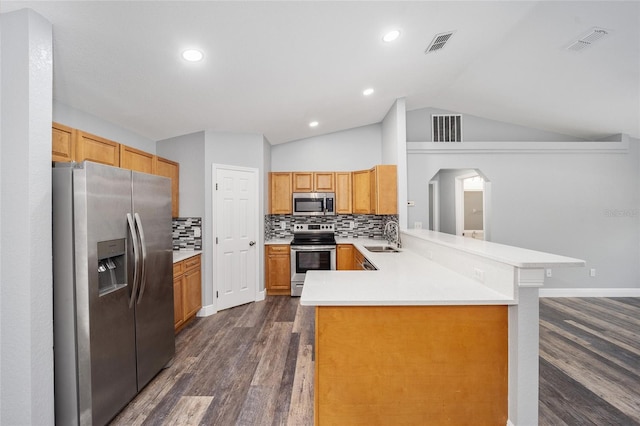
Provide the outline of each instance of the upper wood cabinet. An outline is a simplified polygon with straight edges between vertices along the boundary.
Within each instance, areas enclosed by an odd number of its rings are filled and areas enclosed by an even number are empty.
[[[379,215],[390,215],[398,213],[397,190],[397,165],[379,165],[371,169],[371,213]]]
[[[171,179],[172,201],[172,217],[179,217],[179,163],[160,157],[155,156],[155,172],[157,175],[167,177]]]
[[[94,135],[78,130],[76,132],[76,151],[75,161],[80,162],[86,160],[118,167],[120,166],[120,144],[116,142]]]
[[[353,172],[352,176],[353,180],[353,214],[367,214],[386,215],[397,214],[397,165],[379,165],[369,170],[357,171]]]
[[[270,189],[269,208],[270,214],[292,214],[292,173],[288,172],[271,172],[269,175],[269,185]]]
[[[153,174],[155,170],[155,160],[153,154],[140,150],[124,145],[120,145],[120,167],[131,170],[146,173]]]
[[[371,190],[371,186],[370,182],[371,178],[371,174],[370,170],[365,170],[361,171],[354,171],[352,174],[352,182],[353,188],[352,190],[353,214],[371,214],[371,199],[370,194]]]
[[[75,161],[75,145],[76,133],[75,129],[54,122],[52,125],[52,161],[63,162]]]
[[[352,202],[352,172],[335,172],[336,214],[349,214],[353,213]]]
[[[294,172],[292,176],[293,182],[293,192],[335,192],[335,174],[332,172]]]

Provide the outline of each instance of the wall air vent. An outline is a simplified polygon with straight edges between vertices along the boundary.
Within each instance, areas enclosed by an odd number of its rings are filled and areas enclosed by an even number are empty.
[[[424,53],[427,54],[436,51],[440,50],[445,47],[446,44],[454,33],[455,32],[451,31],[445,33],[437,34],[431,42],[427,48]]]
[[[572,51],[581,51],[590,46],[597,41],[609,35],[611,31],[602,28],[594,27],[582,36],[577,40],[572,42],[566,49]]]
[[[434,115],[432,117],[432,128],[433,142],[462,142],[462,115]]]

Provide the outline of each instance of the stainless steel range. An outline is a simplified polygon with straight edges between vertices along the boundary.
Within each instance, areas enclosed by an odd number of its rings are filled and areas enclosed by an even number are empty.
[[[292,273],[291,284],[291,296],[300,296],[303,288],[306,272],[310,270],[336,270],[336,251],[335,228],[334,224],[324,224],[295,224],[293,229],[294,237],[291,243],[291,269]]]

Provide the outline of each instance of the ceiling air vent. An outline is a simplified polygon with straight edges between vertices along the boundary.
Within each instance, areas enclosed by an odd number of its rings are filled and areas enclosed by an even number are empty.
[[[432,120],[433,142],[462,142],[462,131],[461,127],[462,115],[436,115],[432,115]]]
[[[445,47],[446,44],[454,33],[455,32],[451,31],[445,33],[437,34],[431,42],[425,51],[425,54],[440,50]]]
[[[601,39],[610,34],[610,31],[602,28],[594,27],[582,36],[577,40],[571,43],[567,48],[567,50],[574,51],[581,51],[590,46],[597,41]]]

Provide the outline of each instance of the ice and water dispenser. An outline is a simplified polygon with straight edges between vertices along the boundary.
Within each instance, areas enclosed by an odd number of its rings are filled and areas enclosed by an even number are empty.
[[[127,277],[126,268],[126,247],[125,243],[126,239],[115,239],[117,240],[102,241],[97,244],[99,282],[99,296],[103,296],[126,286]]]

